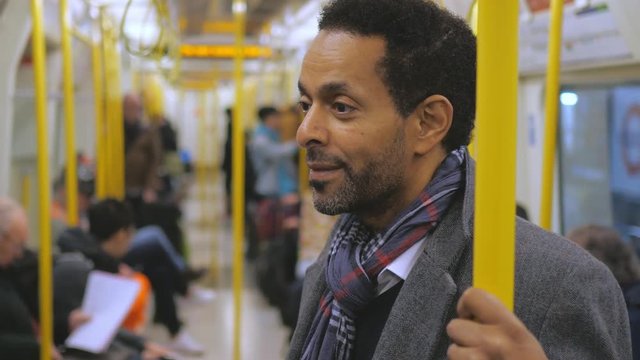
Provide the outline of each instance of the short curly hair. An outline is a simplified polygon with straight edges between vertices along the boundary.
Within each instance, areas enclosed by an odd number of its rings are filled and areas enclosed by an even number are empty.
[[[590,224],[574,229],[567,234],[567,238],[581,246],[596,258],[604,263],[611,271],[616,279],[622,286],[632,284],[640,280],[640,260],[631,246],[623,241],[619,234],[615,229],[600,225]]]
[[[463,20],[429,1],[419,0],[334,0],[323,8],[319,22],[319,30],[332,31],[342,31],[356,35],[368,37],[382,37],[386,43],[386,52],[377,67],[383,81],[387,87],[399,114],[406,118],[424,99],[436,94],[444,96],[452,103],[454,110],[452,126],[442,143],[448,151],[469,144],[474,126],[476,93],[476,40],[471,30]]]

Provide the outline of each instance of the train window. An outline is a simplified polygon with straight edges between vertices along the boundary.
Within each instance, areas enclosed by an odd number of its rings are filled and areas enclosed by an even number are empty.
[[[617,86],[584,88],[564,88],[560,96],[559,151],[562,224],[562,229],[565,233],[576,227],[590,223],[613,226],[617,229],[640,250],[640,85]]]

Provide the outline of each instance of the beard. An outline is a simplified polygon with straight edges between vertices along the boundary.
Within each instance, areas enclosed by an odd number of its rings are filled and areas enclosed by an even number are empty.
[[[379,212],[384,212],[389,204],[402,187],[404,180],[403,162],[404,164],[404,132],[399,128],[394,139],[384,150],[368,160],[360,169],[356,169],[341,159],[324,153],[318,148],[309,148],[307,154],[307,161],[315,161],[333,164],[340,168],[343,172],[343,176],[339,183],[334,185],[335,189],[329,191],[330,183],[322,181],[309,181],[313,191],[314,208],[321,213],[328,215],[337,215],[343,213],[369,214]]]

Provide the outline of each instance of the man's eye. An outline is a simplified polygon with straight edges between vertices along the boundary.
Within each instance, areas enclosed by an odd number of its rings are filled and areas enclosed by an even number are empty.
[[[348,113],[356,109],[350,106],[343,103],[335,103],[333,107],[339,113]]]
[[[312,105],[308,103],[303,101],[301,101],[299,102],[299,106],[301,110],[301,111],[305,113],[308,112],[311,106]]]

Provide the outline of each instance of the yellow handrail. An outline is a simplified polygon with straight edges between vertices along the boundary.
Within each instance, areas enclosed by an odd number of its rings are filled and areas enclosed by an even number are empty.
[[[196,178],[198,190],[198,195],[200,202],[200,221],[206,224],[207,214],[207,203],[206,188],[206,164],[205,160],[206,154],[206,142],[208,138],[206,131],[207,108],[206,91],[201,91],[198,95],[199,99],[198,99],[200,111],[199,110],[200,117],[198,121],[197,158],[198,160],[198,164],[195,169],[196,173]]]
[[[115,188],[114,188],[116,172],[114,168],[115,156],[113,130],[114,126],[113,121],[113,113],[110,108],[112,100],[111,95],[112,91],[111,86],[111,64],[109,41],[106,23],[107,10],[105,6],[101,6],[99,14],[99,26],[101,37],[101,43],[100,41],[102,60],[103,82],[103,96],[104,111],[103,126],[104,132],[99,135],[103,137],[104,144],[102,157],[104,180],[105,181],[106,197],[115,197]]]
[[[235,104],[233,113],[232,130],[233,147],[232,152],[232,184],[233,200],[232,204],[233,216],[234,253],[233,270],[234,308],[234,325],[233,360],[241,360],[241,330],[242,308],[242,289],[244,268],[243,249],[244,238],[245,208],[245,147],[244,128],[242,112],[244,108],[243,103],[243,80],[244,54],[241,50],[244,45],[246,16],[246,0],[233,0],[233,6],[234,20],[236,24],[235,39],[236,50],[234,60]]]
[[[518,71],[517,67],[518,55],[518,1],[497,2],[486,0],[479,0],[478,21],[477,135],[476,150],[477,164],[474,239],[474,263],[473,276],[474,286],[489,291],[498,297],[509,309],[513,309],[515,242],[515,179]]]
[[[101,200],[107,196],[107,183],[106,172],[107,168],[106,159],[106,140],[104,134],[106,133],[105,118],[104,87],[102,49],[98,36],[99,27],[93,26],[94,38],[92,48],[92,68],[94,95],[94,101],[96,128],[96,154],[95,158],[96,174],[96,197]]]
[[[30,206],[31,196],[31,178],[30,174],[26,174],[22,176],[21,185],[21,204],[24,210],[27,212]]]
[[[550,28],[548,42],[548,68],[546,76],[545,111],[545,129],[542,183],[540,217],[540,227],[551,230],[554,171],[558,115],[559,82],[560,66],[563,12],[563,0],[551,0],[551,11]]]
[[[69,226],[77,226],[79,221],[78,217],[77,164],[75,140],[75,121],[73,63],[71,43],[70,17],[67,0],[60,0],[59,7],[59,15],[61,31],[61,43],[63,59],[63,79],[64,101],[65,129],[66,153],[66,174],[65,178],[66,186],[66,199],[67,219]]]
[[[472,29],[473,33],[477,35],[478,19],[478,0],[474,0],[469,9],[467,16],[467,22]],[[474,157],[476,153],[476,141],[472,133],[472,138],[470,144],[468,145],[468,149],[471,156]]]
[[[93,40],[89,37],[84,34],[74,27],[72,29],[71,27],[71,32],[74,37],[83,43],[88,46],[92,46],[93,44]]]
[[[220,273],[219,251],[220,227],[220,214],[217,210],[213,212],[211,228],[212,227],[211,259],[210,276],[214,283],[219,283]],[[220,100],[218,91],[214,91],[213,95],[212,108],[210,113],[215,115],[212,128],[211,138],[218,139],[220,134],[219,123],[217,119],[217,114],[220,114]],[[218,185],[220,180],[221,159],[220,152],[215,151],[215,153],[212,171],[212,177],[210,180],[212,184]],[[211,200],[213,204],[221,204],[225,201],[220,201],[219,192],[214,192]],[[215,83],[216,89],[218,83],[216,79]],[[218,77],[217,72],[218,72],[216,67],[216,78]]]
[[[42,11],[42,0],[31,0],[31,11],[33,24],[32,43],[36,112],[37,167],[38,171],[39,197],[39,227],[40,237],[39,260],[39,295],[41,342],[40,360],[50,360],[53,341],[52,261],[51,250],[51,227],[50,218],[51,204],[50,197],[49,154],[47,134],[48,125],[47,116],[46,62],[46,54],[44,38]]]
[[[106,92],[105,101],[109,110],[105,113],[108,132],[107,140],[108,146],[108,168],[110,171],[110,176],[108,184],[108,192],[109,196],[120,199],[124,199],[125,191],[124,168],[124,136],[122,100],[121,82],[120,59],[117,48],[117,38],[116,29],[114,25],[110,23],[110,19],[103,15],[101,19],[101,29],[102,35],[105,78],[105,88]]]

